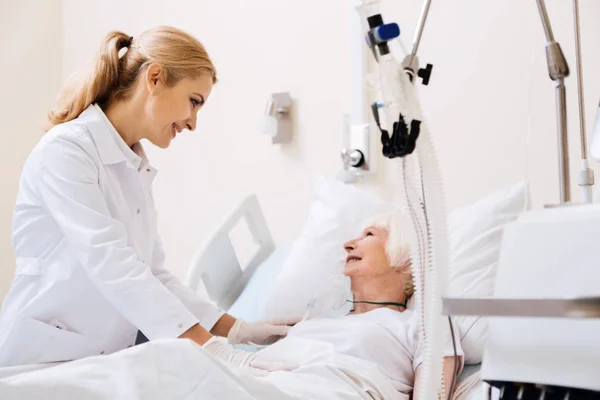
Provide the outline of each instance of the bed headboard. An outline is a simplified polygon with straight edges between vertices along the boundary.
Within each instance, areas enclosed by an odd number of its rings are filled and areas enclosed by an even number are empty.
[[[254,194],[246,197],[243,201],[230,215],[202,249],[196,253],[189,270],[186,283],[192,290],[197,291],[201,282],[204,286],[211,300],[224,310],[228,310],[242,292],[248,281],[258,266],[270,256],[276,248],[257,198]],[[250,234],[252,243],[236,243],[235,231],[246,226]],[[243,256],[244,250],[250,250],[250,255]]]

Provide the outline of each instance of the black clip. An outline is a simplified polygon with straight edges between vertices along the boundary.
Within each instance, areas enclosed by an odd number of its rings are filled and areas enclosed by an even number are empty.
[[[416,147],[416,142],[419,136],[421,121],[414,119],[411,121],[410,132],[402,114],[399,114],[398,121],[393,123],[393,131],[390,138],[389,132],[381,127],[380,122],[377,103],[373,103],[371,107],[375,121],[381,133],[381,140],[383,148],[383,156],[391,159],[399,157],[404,157],[413,153]]]

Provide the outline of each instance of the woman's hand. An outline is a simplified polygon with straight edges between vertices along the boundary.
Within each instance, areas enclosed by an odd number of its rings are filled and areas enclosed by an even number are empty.
[[[290,326],[284,325],[273,325],[262,322],[246,322],[239,319],[235,321],[228,334],[227,337],[229,344],[241,344],[264,345],[272,344],[276,342],[287,335]]]
[[[296,363],[287,361],[268,358],[257,354],[235,349],[231,346],[221,342],[213,336],[203,347],[207,351],[217,358],[231,366],[238,368],[246,369],[251,375],[258,376],[266,376],[268,372],[281,371],[290,371],[299,367]]]

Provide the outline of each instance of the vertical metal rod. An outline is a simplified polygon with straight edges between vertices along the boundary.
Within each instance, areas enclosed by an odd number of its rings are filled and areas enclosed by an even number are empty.
[[[547,11],[544,0],[537,0],[537,3],[542,20],[543,27],[545,32],[547,41],[550,42],[554,42],[554,38]]]
[[[549,75],[552,81],[556,81],[556,99],[558,148],[559,154],[560,204],[563,204],[570,201],[570,184],[569,151],[567,129],[567,115],[565,78],[569,76],[569,67],[559,44],[555,41],[544,0],[537,0],[540,15],[547,40],[546,51]]]
[[[573,0],[574,21],[575,33],[576,66],[577,72],[578,96],[579,114],[581,138],[581,155],[583,159],[587,160],[587,139],[585,117],[584,92],[582,70],[581,41],[580,31],[579,4],[579,0]]]
[[[418,26],[413,42],[413,47],[410,56],[408,65],[411,66],[414,58],[415,57],[419,47],[421,39],[424,29],[431,3],[431,0],[426,0],[423,6],[420,17]]]
[[[557,120],[558,128],[558,140],[559,162],[560,196],[560,203],[564,204],[571,201],[570,196],[570,171],[568,145],[567,124],[566,90],[564,82],[564,77],[557,80],[556,93]]]

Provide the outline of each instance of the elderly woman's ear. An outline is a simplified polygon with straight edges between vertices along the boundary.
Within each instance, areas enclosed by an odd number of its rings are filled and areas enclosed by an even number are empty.
[[[405,275],[404,288],[404,293],[406,297],[406,300],[413,296],[415,290],[414,286],[414,282],[412,274],[412,264],[410,259],[404,261],[399,267],[394,267],[392,268],[397,269],[399,274]]]
[[[393,266],[392,264],[392,267],[397,268],[404,271],[405,270],[410,270],[412,264],[410,259],[405,259],[405,260],[399,263],[399,265]]]

